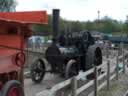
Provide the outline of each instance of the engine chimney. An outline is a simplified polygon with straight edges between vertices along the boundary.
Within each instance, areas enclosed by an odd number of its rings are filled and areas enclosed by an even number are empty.
[[[61,10],[57,9],[53,9],[53,20],[52,18],[53,22],[52,20],[52,26],[53,38],[57,38],[57,37],[59,33],[59,11]]]

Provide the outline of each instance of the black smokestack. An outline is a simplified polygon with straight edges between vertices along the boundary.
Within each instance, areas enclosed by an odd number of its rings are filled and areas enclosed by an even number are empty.
[[[53,38],[57,38],[57,37],[59,33],[59,11],[61,10],[57,9],[53,9],[53,15],[52,28],[53,34]]]

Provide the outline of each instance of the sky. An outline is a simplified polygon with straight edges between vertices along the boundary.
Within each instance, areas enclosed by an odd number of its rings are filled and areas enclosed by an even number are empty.
[[[48,14],[50,14],[52,13],[52,9],[56,8],[60,9],[60,16],[65,19],[69,20],[73,20],[86,21],[90,20],[92,21],[98,18],[98,9],[100,12],[100,19],[104,17],[104,16],[108,16],[112,18],[120,21],[121,20],[126,20],[126,16],[128,15],[128,0],[17,0],[18,4],[16,8],[17,11],[30,11],[35,10],[33,11],[40,10],[46,10]]]

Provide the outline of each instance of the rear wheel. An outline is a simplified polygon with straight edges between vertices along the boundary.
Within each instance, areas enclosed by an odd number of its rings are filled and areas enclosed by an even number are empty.
[[[95,45],[89,47],[87,52],[86,55],[86,70],[90,69],[91,68],[96,65],[96,66],[102,64],[102,53],[100,47],[99,47]]]
[[[32,81],[36,83],[40,83],[43,79],[45,74],[45,66],[44,62],[40,59],[36,60],[32,65],[30,71]]]
[[[96,46],[97,45],[93,45],[89,47],[87,52],[86,55],[86,67],[85,65],[86,70],[88,70],[94,67],[94,66],[98,66],[98,65],[102,64],[102,53],[100,47]],[[86,76],[88,77],[86,78],[90,79],[94,79],[95,78],[95,74],[93,73],[90,74]],[[99,75],[101,72],[101,67],[98,71]]]
[[[3,96],[24,96],[24,92],[20,83],[21,82],[19,82],[15,80],[10,80],[12,81],[8,81],[4,86],[2,89],[2,93],[1,91],[2,95]]]

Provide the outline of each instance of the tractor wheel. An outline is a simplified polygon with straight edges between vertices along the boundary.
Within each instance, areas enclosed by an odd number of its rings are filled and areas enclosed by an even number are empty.
[[[78,74],[78,69],[76,64],[78,63],[74,60],[69,60],[66,67],[65,72],[65,78],[67,79],[74,76]]]
[[[88,70],[94,67],[94,66],[98,66],[98,65],[102,64],[102,53],[100,47],[99,47],[95,45],[89,47],[87,52],[86,55],[86,67],[85,65],[86,69],[87,70]],[[90,80],[95,78],[95,74],[94,73],[90,73],[92,74],[87,75],[87,79],[89,79]],[[98,71],[100,75],[101,69],[98,70]]]
[[[86,56],[86,67],[85,65],[86,69],[87,70],[91,68],[96,65],[96,66],[102,64],[102,53],[100,47],[99,47],[95,45],[91,46],[90,46],[87,51]]]
[[[24,92],[22,87],[20,83],[21,82],[19,82],[15,80],[10,80],[12,81],[8,81],[4,86],[2,89],[1,94],[2,92],[2,96],[24,96]]]
[[[36,83],[40,83],[43,79],[45,74],[45,69],[46,71],[45,66],[45,65],[43,61],[44,60],[38,59],[31,65],[31,67],[30,72],[32,81]]]

